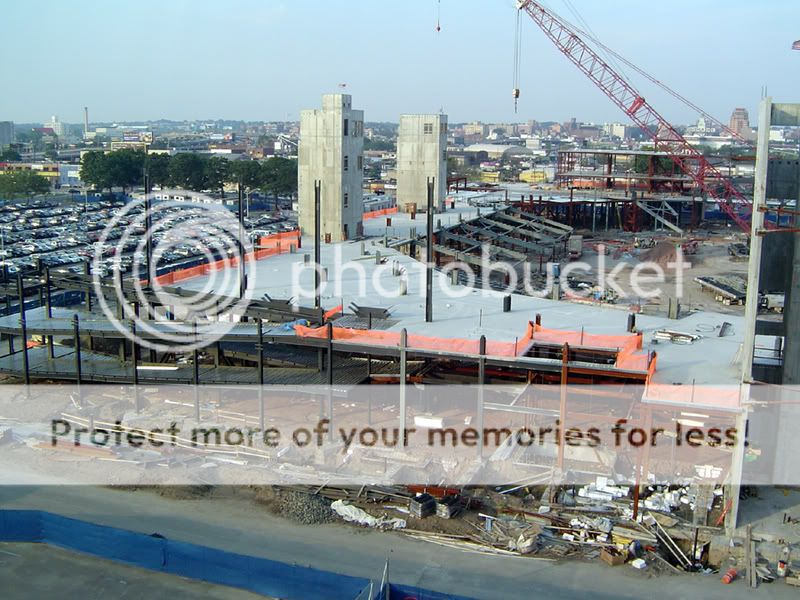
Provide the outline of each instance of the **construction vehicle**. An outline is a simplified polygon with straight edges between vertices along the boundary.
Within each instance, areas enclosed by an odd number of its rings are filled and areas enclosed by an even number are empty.
[[[690,240],[680,245],[683,255],[692,255],[696,254],[699,246],[698,240]]]
[[[571,235],[568,241],[567,247],[569,260],[577,260],[582,256],[583,252],[583,235]]]
[[[782,313],[784,309],[785,294],[781,293],[763,293],[759,295],[759,309],[763,311]]]
[[[728,245],[728,254],[731,256],[732,260],[736,260],[745,261],[749,260],[749,245],[739,242],[734,242]]]

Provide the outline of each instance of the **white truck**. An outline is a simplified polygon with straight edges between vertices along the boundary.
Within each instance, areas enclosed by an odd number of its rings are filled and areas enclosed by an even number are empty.
[[[571,235],[568,241],[567,247],[569,260],[578,260],[582,256],[583,250],[583,235]]]

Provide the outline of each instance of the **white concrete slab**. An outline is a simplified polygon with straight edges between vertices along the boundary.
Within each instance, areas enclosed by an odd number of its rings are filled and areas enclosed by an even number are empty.
[[[434,323],[424,323],[424,266],[411,258],[382,246],[382,240],[368,240],[364,244],[369,255],[361,257],[361,242],[324,245],[322,249],[322,266],[329,268],[329,280],[322,294],[322,306],[328,310],[342,303],[346,308],[352,301],[362,305],[390,308],[394,319],[399,320],[392,330],[408,329],[409,333],[429,336],[474,339],[484,335],[490,340],[513,341],[525,333],[527,324],[539,312],[544,327],[577,331],[583,330],[588,334],[625,334],[627,312],[618,308],[549,300],[514,294],[511,313],[502,313],[503,293],[453,286],[442,273],[434,273]],[[659,383],[738,384],[740,367],[735,362],[744,334],[744,319],[738,316],[708,312],[699,312],[678,320],[670,320],[665,317],[637,315],[637,328],[644,333],[644,351],[658,352],[658,368],[653,380]],[[302,249],[296,254],[285,254],[260,261],[250,268],[254,298],[266,293],[275,298],[293,298],[306,306],[313,303],[313,270],[302,270],[304,254],[314,255],[308,239],[304,238]],[[704,336],[692,345],[653,342],[652,334],[661,327]],[[393,261],[401,267],[408,281],[408,295],[397,296],[402,277],[391,274]],[[209,284],[207,276],[182,283],[182,287],[198,290]],[[732,324],[730,335],[718,338],[719,327],[726,321]],[[228,289],[214,289],[222,293],[235,293],[236,276],[230,278]],[[378,267],[374,258],[377,251],[388,263]],[[293,272],[305,292],[302,296],[293,284]],[[341,256],[342,269],[336,274],[336,255]],[[447,298],[445,290],[461,296]]]

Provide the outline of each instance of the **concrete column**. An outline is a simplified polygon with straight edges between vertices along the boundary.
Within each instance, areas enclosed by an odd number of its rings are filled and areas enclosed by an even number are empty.
[[[400,344],[399,348],[400,352],[400,372],[399,405],[399,438],[401,444],[404,444],[406,428],[406,385],[407,367],[406,362],[407,340],[407,330],[402,328],[400,336]]]
[[[199,383],[200,383],[199,366],[199,352],[197,346],[198,339],[197,334],[197,324],[195,319],[192,323],[193,341],[194,345],[193,352],[193,389],[194,411],[195,421],[199,423],[201,419],[200,414]]]
[[[758,135],[756,154],[756,168],[755,172],[753,208],[751,219],[751,232],[750,253],[748,269],[748,282],[745,309],[745,327],[742,358],[741,381],[746,382],[751,382],[759,293],[760,273],[763,239],[760,234],[764,227],[764,214],[760,209],[766,206],[766,198],[767,176],[769,157],[769,139],[772,104],[771,97],[762,99],[759,116]]]
[[[17,289],[20,307],[20,313],[19,320],[22,339],[23,364],[24,376],[24,382],[26,385],[30,384],[30,378],[29,361],[27,345],[26,313],[25,309],[24,292],[24,286],[21,272],[18,272],[17,279]]]
[[[477,448],[479,457],[482,457],[484,442],[483,438],[484,420],[484,393],[485,377],[486,355],[486,338],[483,334],[479,341],[479,354],[480,356],[478,364],[478,390],[476,427],[479,432]]]
[[[79,386],[82,381],[81,347],[80,346],[80,333],[79,318],[76,313],[73,317],[73,332],[74,354],[74,361],[76,378],[76,382]]]
[[[783,361],[783,385],[800,385],[800,234],[795,234],[794,252],[791,264],[792,273],[790,289],[786,291],[786,299],[784,311],[785,343]]]
[[[766,206],[766,193],[769,156],[769,140],[772,106],[771,97],[765,97],[761,103],[759,117],[753,204],[751,219],[751,235],[747,293],[745,309],[745,327],[742,357],[740,399],[742,403],[749,399],[752,372],[759,293],[761,259],[763,240],[760,234],[764,226],[764,213],[759,209]],[[733,450],[729,490],[731,501],[731,508],[726,518],[726,531],[731,532],[735,529],[738,517],[739,495],[744,456],[743,440],[746,423],[746,414],[743,410],[737,421],[740,443]]]

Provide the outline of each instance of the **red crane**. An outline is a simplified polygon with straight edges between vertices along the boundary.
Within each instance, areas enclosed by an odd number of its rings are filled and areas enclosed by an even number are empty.
[[[533,0],[518,0],[518,8],[525,11],[562,53],[566,56],[630,118],[652,141],[656,150],[666,152],[677,167],[692,179],[700,190],[718,202],[720,206],[743,231],[750,233],[749,217],[752,212],[752,201],[746,197],[669,123],[651,106],[639,92],[610,66],[579,36],[574,27]],[[735,202],[746,207],[749,213],[743,218],[735,211]]]

